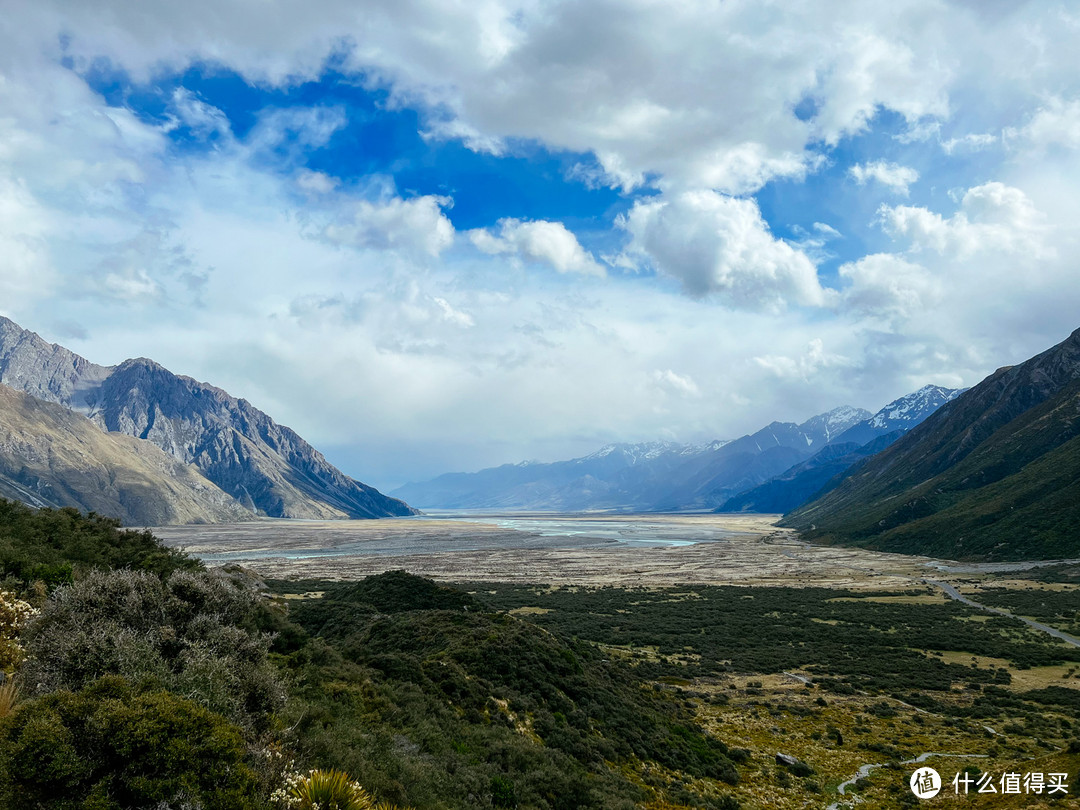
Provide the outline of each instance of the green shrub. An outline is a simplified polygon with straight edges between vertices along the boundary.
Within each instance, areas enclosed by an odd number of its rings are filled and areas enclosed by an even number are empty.
[[[257,595],[223,578],[203,573],[175,572],[164,582],[152,574],[128,571],[94,572],[75,584],[57,589],[23,635],[27,659],[20,679],[38,694],[64,689],[78,691],[104,675],[120,675],[134,683],[182,694],[256,732],[267,728],[271,714],[282,704],[284,692],[275,669],[267,660],[269,638],[253,629],[260,608]]]
[[[0,780],[6,793],[4,807],[112,810],[157,806],[203,807],[207,810],[251,810],[263,806],[257,801],[260,791],[254,772],[247,763],[242,731],[222,717],[194,703],[163,691],[140,693],[122,678],[111,677],[100,680],[77,693],[62,691],[22,703],[0,725]]]
[[[72,582],[74,574],[81,570],[117,568],[126,567],[165,576],[177,570],[202,570],[202,563],[179,551],[167,548],[148,531],[123,530],[118,520],[91,513],[85,516],[73,508],[35,510],[23,504],[0,498],[0,578],[9,576],[26,584],[41,580],[50,588]]]

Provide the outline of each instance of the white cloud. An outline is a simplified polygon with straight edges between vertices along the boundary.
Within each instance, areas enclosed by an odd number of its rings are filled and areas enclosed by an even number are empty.
[[[950,138],[941,142],[942,149],[948,154],[960,151],[977,151],[989,148],[1001,140],[1000,136],[990,133],[969,133],[961,136]]]
[[[1025,126],[1006,128],[1004,135],[1007,141],[1016,142],[1025,147],[1044,150],[1055,146],[1073,149],[1080,147],[1080,99],[1065,100],[1058,97],[1053,97],[1037,110]]]
[[[865,164],[855,164],[849,168],[849,174],[859,185],[863,185],[872,180],[887,186],[896,193],[907,196],[909,192],[909,186],[918,180],[920,174],[913,168],[885,161],[877,161]]]
[[[465,328],[470,328],[475,326],[475,321],[468,313],[455,309],[446,299],[439,297],[433,297],[433,302],[438,306],[441,311],[443,318],[450,323]]]
[[[421,138],[426,141],[443,140],[460,140],[472,151],[496,156],[500,156],[506,153],[506,145],[501,137],[489,136],[483,134],[460,119],[454,119],[434,121],[425,129],[420,132]]]
[[[958,61],[956,31],[966,31],[967,15],[933,0],[911,0],[885,8],[840,0],[824,6],[808,0],[787,3],[784,14],[763,14],[757,4],[742,0],[720,4],[591,3],[536,4],[528,0],[486,0],[466,5],[436,0],[367,3],[361,20],[350,2],[330,0],[314,7],[300,0],[280,0],[254,16],[245,3],[196,0],[182,6],[157,3],[134,14],[115,0],[91,6],[43,3],[20,15],[20,29],[54,41],[60,19],[69,39],[65,49],[80,67],[103,55],[141,80],[163,70],[179,71],[196,62],[227,65],[255,83],[286,85],[316,77],[332,53],[338,68],[390,88],[392,104],[424,102],[432,112],[428,136],[460,139],[472,149],[499,154],[513,138],[537,139],[555,148],[595,153],[611,183],[627,189],[654,175],[668,188],[708,187],[730,193],[750,193],[773,177],[799,177],[818,162],[820,142],[833,144],[846,134],[862,130],[879,108],[893,110],[911,122],[948,113],[948,94]],[[806,98],[817,100],[814,119],[802,121],[793,110]],[[932,13],[945,30],[941,36],[928,35],[923,19]]]
[[[251,150],[264,150],[283,147],[298,155],[325,146],[336,133],[347,124],[347,118],[343,108],[335,106],[318,106],[314,107],[293,107],[265,110],[260,113],[256,124],[244,142]]]
[[[819,163],[821,146],[862,130],[882,109],[902,116],[911,133],[926,138],[959,109],[986,133],[1015,125],[1016,114],[1047,88],[1073,99],[1077,88],[1069,67],[1075,50],[1076,18],[1069,10],[1042,3],[1016,4],[994,15],[939,0],[903,0],[885,5],[842,0],[789,2],[781,14],[763,14],[757,4],[743,0],[714,4],[606,3],[535,4],[529,0],[486,0],[466,5],[438,0],[372,0],[360,20],[347,0],[328,0],[315,7],[300,0],[278,0],[256,16],[245,3],[195,0],[182,6],[156,3],[133,14],[118,0],[83,5],[43,1],[20,8],[12,23],[30,46],[58,57],[58,34],[65,33],[65,52],[81,70],[102,56],[140,80],[199,62],[224,65],[256,83],[284,86],[316,78],[332,54],[336,68],[367,84],[390,89],[390,104],[426,104],[428,137],[455,138],[478,150],[500,155],[514,138],[536,139],[551,147],[595,153],[608,182],[626,190],[654,178],[668,190],[706,187],[729,193],[751,193],[773,177],[799,177]],[[1059,119],[1077,102],[1050,102],[1031,124],[1032,137],[1072,138],[1075,130]],[[944,143],[980,145],[964,136]],[[795,115],[808,101],[813,115]]]
[[[164,127],[167,132],[182,125],[188,128],[195,134],[204,138],[216,136],[230,142],[233,136],[229,120],[223,111],[207,103],[185,88],[179,87],[174,90],[171,99],[170,110],[172,114],[169,123]]]
[[[1046,229],[1045,218],[1020,189],[994,181],[969,189],[962,197],[959,211],[947,218],[924,207],[883,205],[879,210],[879,219],[888,233],[907,238],[913,251],[928,250],[965,258],[978,253],[998,252],[1021,253],[1032,258],[1047,257],[1053,250],[1045,243]]]
[[[124,301],[155,300],[161,298],[163,293],[161,285],[149,277],[145,269],[134,267],[128,269],[124,272],[110,272],[105,274],[101,281],[106,292],[110,295]]]
[[[604,268],[581,246],[576,237],[562,223],[542,220],[524,221],[512,218],[505,218],[498,221],[498,234],[486,229],[477,229],[469,232],[470,239],[479,250],[490,255],[508,255],[528,261],[544,262],[560,273],[573,273],[598,276],[605,275]]]
[[[637,202],[620,223],[630,236],[629,255],[678,280],[689,295],[700,298],[713,296],[729,306],[740,308],[778,310],[789,304],[819,306],[825,303],[827,295],[818,280],[815,266],[806,255],[772,236],[754,201],[706,192],[684,192],[671,198]]]
[[[304,191],[312,194],[323,195],[333,192],[339,186],[339,181],[326,173],[304,169],[299,172],[296,178],[297,186]]]
[[[843,306],[849,311],[857,314],[877,317],[905,319],[916,313],[930,310],[940,303],[943,291],[941,283],[923,267],[892,254],[873,254],[843,265],[838,270],[840,276],[851,283],[843,292]]]
[[[669,369],[653,371],[651,377],[661,387],[679,395],[694,397],[701,397],[701,392],[696,382],[688,375],[681,375]]]
[[[825,369],[836,367],[844,367],[853,365],[852,361],[843,355],[827,352],[824,347],[824,341],[820,338],[814,338],[806,346],[803,352],[795,356],[771,354],[753,357],[754,362],[778,378],[796,379],[808,382]]]
[[[398,251],[417,257],[425,255],[436,257],[453,244],[454,232],[452,224],[441,210],[452,202],[447,198],[428,195],[409,199],[393,198],[378,202],[359,200],[348,206],[338,220],[326,226],[322,233],[324,238],[333,243],[355,247]]]

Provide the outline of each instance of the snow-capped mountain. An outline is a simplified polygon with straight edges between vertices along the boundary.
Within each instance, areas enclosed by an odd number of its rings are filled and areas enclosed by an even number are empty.
[[[787,513],[822,492],[835,478],[863,459],[879,452],[938,410],[943,405],[959,396],[963,391],[927,385],[917,391],[892,401],[872,416],[863,410],[864,418],[832,434],[825,447],[770,480],[735,495],[719,507],[718,511],[739,512]]]
[[[424,508],[490,508],[543,509],[570,511],[607,508],[634,510],[676,510],[713,508],[732,494],[760,483],[824,447],[832,437],[870,416],[869,412],[846,406],[815,416],[801,424],[775,422],[752,434],[733,441],[717,440],[698,445],[657,442],[609,444],[586,456],[559,462],[510,464],[473,473],[449,473],[427,482],[406,484],[394,493]]]
[[[959,396],[965,389],[949,389],[933,385],[927,385],[912,393],[901,397],[889,403],[872,416],[859,422],[836,436],[832,441],[839,443],[853,443],[861,446],[880,436],[899,430],[909,430],[923,421],[943,405]]]

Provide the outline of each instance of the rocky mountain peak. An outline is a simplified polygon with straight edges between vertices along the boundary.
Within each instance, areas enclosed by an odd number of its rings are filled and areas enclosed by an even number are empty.
[[[6,318],[0,319],[0,382],[38,398],[51,401],[86,414],[102,429],[149,441],[179,461],[194,465],[211,481],[240,502],[268,516],[316,518],[375,517],[413,514],[415,509],[343,474],[291,429],[278,424],[262,411],[214,386],[172,372],[150,358],[132,358],[114,367],[98,366],[60,346],[49,343]]]

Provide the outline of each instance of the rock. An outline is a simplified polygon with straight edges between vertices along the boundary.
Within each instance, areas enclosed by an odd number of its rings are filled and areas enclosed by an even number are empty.
[[[110,367],[96,365],[60,346],[52,344],[0,316],[0,382],[44,401],[58,404],[86,416],[105,432],[124,434],[150,442],[181,463],[192,466],[235,500],[236,504],[267,516],[316,519],[389,517],[416,514],[411,507],[343,474],[295,432],[281,425],[243,399],[237,399],[221,389],[172,372],[151,360],[138,358]]]

